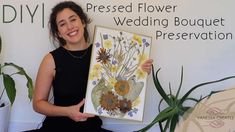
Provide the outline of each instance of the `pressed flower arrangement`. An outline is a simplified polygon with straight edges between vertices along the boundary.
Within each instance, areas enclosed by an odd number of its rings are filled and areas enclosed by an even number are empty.
[[[155,74],[154,70],[154,66],[152,66],[152,72],[153,80],[155,87],[161,96],[162,98],[159,103],[158,108],[159,114],[155,117],[153,121],[145,127],[139,130],[136,131],[140,132],[144,132],[148,130],[154,125],[159,122],[159,127],[161,131],[162,132],[171,131],[169,132],[174,132],[175,128],[181,117],[185,118],[182,116],[188,112],[190,113],[193,110],[194,106],[186,106],[184,103],[189,100],[195,102],[195,105],[201,101],[203,99],[209,97],[213,94],[222,91],[213,91],[208,95],[204,97],[198,98],[200,99],[194,98],[189,96],[192,92],[200,87],[210,84],[215,83],[221,82],[230,79],[235,78],[235,76],[231,76],[223,78],[218,80],[201,83],[193,87],[181,97],[179,97],[179,94],[182,86],[183,78],[183,68],[182,66],[181,75],[181,79],[179,87],[176,94],[174,95],[171,91],[171,87],[169,84],[170,93],[166,93],[164,89],[162,87],[159,80],[157,75],[160,70],[160,67],[156,72]],[[167,104],[166,108],[162,110],[160,109],[163,102],[163,101]]]
[[[28,97],[31,101],[33,93],[33,83],[31,78],[30,77],[23,68],[13,63],[0,63],[0,75],[1,75],[3,79],[2,79],[4,86],[4,88],[1,88],[0,90],[2,89],[2,91],[0,91],[0,99],[1,101],[4,93],[5,91],[8,98],[9,98],[11,105],[14,103],[16,95],[16,91],[15,82],[13,78],[14,75],[21,75],[25,77],[27,81],[26,85],[28,89]],[[11,73],[9,73],[5,72],[5,69],[10,67],[15,68],[16,71]],[[1,54],[2,45],[2,41],[0,36],[0,52]],[[4,106],[4,104],[0,104],[0,108],[2,106]]]
[[[98,116],[103,116],[115,118],[121,118],[137,120],[142,120],[141,114],[142,112],[144,100],[145,84],[147,75],[140,67],[143,62],[149,57],[151,38],[123,31],[104,28],[99,27],[96,31],[95,41],[93,47],[93,55],[91,60],[91,64],[88,83],[88,90],[91,89],[89,94],[87,91],[86,101],[88,100],[92,102],[93,108],[88,109],[87,104],[89,103],[85,103],[85,112],[100,115]],[[97,31],[99,28],[99,32]]]

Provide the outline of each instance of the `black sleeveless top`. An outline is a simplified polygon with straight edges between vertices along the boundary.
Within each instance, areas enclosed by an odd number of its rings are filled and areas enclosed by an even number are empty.
[[[85,97],[89,70],[91,54],[92,46],[91,44],[88,49],[76,51],[69,51],[62,47],[60,47],[55,50],[49,53],[53,56],[56,68],[55,67],[56,72],[55,77],[53,81],[54,104],[58,106],[69,106],[77,104]],[[45,121],[43,122],[43,126],[40,128],[43,130],[72,132],[74,131],[78,132],[79,131],[99,131],[101,128],[102,122],[100,118],[96,116],[96,117],[92,118],[88,118],[88,120],[84,122],[76,122],[67,117],[46,117]],[[83,112],[83,106],[80,111]],[[76,58],[80,56],[82,58]]]

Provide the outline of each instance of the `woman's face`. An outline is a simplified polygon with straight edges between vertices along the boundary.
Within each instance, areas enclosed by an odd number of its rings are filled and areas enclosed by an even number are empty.
[[[84,34],[84,30],[85,24],[83,24],[80,18],[75,12],[68,8],[65,8],[65,9],[58,13],[56,19],[57,27],[58,25],[59,36],[65,40],[66,42],[66,44],[76,44],[83,41],[85,42]]]

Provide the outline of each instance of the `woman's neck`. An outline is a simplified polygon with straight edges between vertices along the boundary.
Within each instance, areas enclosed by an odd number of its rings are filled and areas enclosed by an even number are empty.
[[[84,42],[82,43],[72,44],[68,43],[63,46],[65,49],[72,51],[83,50],[88,48],[89,46],[90,45],[86,42]]]

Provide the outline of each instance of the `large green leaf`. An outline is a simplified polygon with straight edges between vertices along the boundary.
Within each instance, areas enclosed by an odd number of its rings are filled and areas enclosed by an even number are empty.
[[[19,71],[14,74],[18,74],[21,75],[25,76],[25,77],[27,80],[26,87],[27,85],[28,91],[28,97],[31,101],[33,94],[33,81],[32,80],[28,75],[23,68],[13,63],[4,63],[4,66],[11,66],[17,69]]]
[[[160,131],[162,132],[166,132],[169,127],[169,125],[171,122],[171,118],[169,118],[168,120],[167,118],[164,128],[165,129]]]
[[[2,64],[1,62],[0,67],[0,75],[3,75],[3,83],[6,90],[7,95],[11,103],[12,104],[13,104],[15,99],[16,93],[15,83],[13,78],[11,76],[16,74],[20,75],[25,76],[26,80],[27,78],[27,83],[26,85],[28,89],[28,97],[30,100],[30,102],[33,96],[33,82],[32,80],[27,74],[23,68],[13,63],[6,63]],[[12,67],[18,70],[16,73],[11,74],[7,74],[3,72],[3,67],[9,67],[7,66]],[[0,35],[0,52],[1,54],[2,46],[2,40]]]
[[[6,90],[8,97],[11,103],[12,104],[13,104],[15,99],[16,93],[15,83],[12,77],[8,75],[3,73],[3,80],[4,86]]]
[[[178,96],[180,92],[182,86],[183,80],[183,67],[182,65],[181,71],[181,75],[180,84],[176,94],[176,98],[178,99]]]
[[[33,82],[31,78],[26,74],[25,75],[27,79],[27,84],[26,85],[28,88],[28,97],[31,101],[32,100],[33,94]]]
[[[181,72],[181,77],[179,87],[177,91],[176,95],[172,94],[171,90],[171,86],[169,82],[169,86],[170,92],[169,94],[165,92],[160,83],[157,75],[160,70],[160,67],[154,74],[154,68],[152,64],[152,69],[153,81],[156,88],[162,98],[159,103],[158,105],[158,109],[159,113],[152,122],[145,127],[137,131],[144,132],[151,128],[154,124],[159,123],[160,129],[162,132],[166,132],[168,130],[171,132],[173,132],[178,122],[180,117],[183,116],[183,118],[187,117],[189,113],[193,110],[193,107],[191,106],[184,106],[184,102],[188,100],[193,101],[194,101],[196,105],[199,102],[204,98],[209,97],[213,94],[221,91],[210,92],[212,93],[202,98],[198,99],[190,97],[188,97],[193,91],[202,86],[210,84],[224,81],[230,79],[235,78],[235,76],[232,76],[228,77],[218,80],[207,82],[202,83],[197,85],[193,87],[187,92],[184,94],[182,98],[178,98],[182,86],[183,80],[183,66]],[[161,110],[161,105],[164,100],[166,102],[168,106],[164,106],[166,107],[168,107],[163,110]],[[164,127],[163,129],[162,124],[164,121]],[[198,125],[196,121],[193,122],[197,125]]]
[[[171,120],[170,131],[170,132],[174,132],[176,125],[177,124],[179,119],[179,115],[177,114],[176,114],[174,115],[173,116]]]
[[[158,122],[159,122],[172,117],[172,116],[178,112],[178,110],[175,106],[175,108],[171,107],[167,107],[167,108],[160,112],[150,124],[143,128],[137,131],[140,132],[144,132],[151,128],[152,126]]]
[[[152,64],[152,71],[153,81],[157,90],[162,97],[167,103],[169,106],[171,103],[171,102],[165,91],[163,89],[158,79],[158,76],[157,75],[160,70],[159,68],[157,71],[155,76],[154,72],[154,68]]]
[[[235,78],[235,76],[231,76],[229,77],[225,77],[225,78],[213,81],[211,81],[199,84],[190,89],[181,99],[179,103],[181,104],[186,100],[190,93],[191,93],[198,88],[202,86],[205,86],[206,85],[215,83],[223,81],[230,79]]]
[[[18,74],[22,75],[26,74],[23,68],[13,63],[4,63],[4,66],[11,66],[17,69],[18,71],[19,69],[19,73]]]

